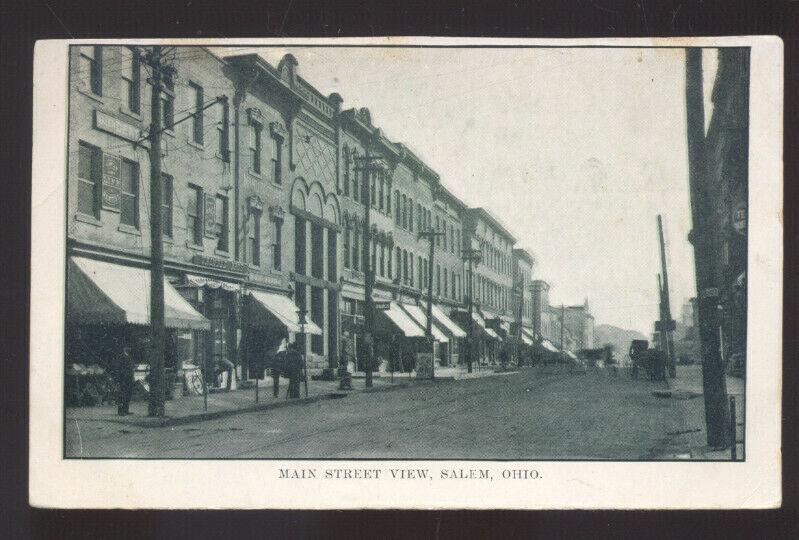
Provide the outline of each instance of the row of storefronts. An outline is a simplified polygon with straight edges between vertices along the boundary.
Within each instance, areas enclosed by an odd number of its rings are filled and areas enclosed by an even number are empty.
[[[191,392],[200,370],[200,381],[227,388],[246,383],[258,374],[259,360],[296,342],[314,376],[334,377],[340,365],[360,372],[366,278],[371,269],[374,283],[376,350],[381,370],[413,371],[418,355],[434,350],[436,365],[521,361],[526,347],[547,350],[525,307],[533,258],[527,255],[523,282],[516,283],[515,237],[484,208],[469,208],[442,185],[440,176],[404,145],[390,140],[374,123],[368,108],[343,110],[339,94],[324,95],[297,74],[298,61],[289,53],[274,67],[257,55],[222,57],[199,47],[177,47],[172,59],[176,74],[168,78],[160,96],[164,123],[161,185],[168,371]],[[71,50],[67,188],[67,365],[96,365],[107,369],[123,344],[130,347],[137,363],[146,367],[149,316],[150,212],[149,154],[142,140],[147,128],[150,86],[143,74],[140,46],[72,46]],[[428,293],[432,289],[432,342],[426,337]],[[480,255],[479,261],[467,265],[463,254],[470,250]],[[439,233],[432,241],[418,235],[425,230]],[[363,243],[370,239],[370,261],[364,258]],[[368,168],[372,159],[379,159],[384,167]]]

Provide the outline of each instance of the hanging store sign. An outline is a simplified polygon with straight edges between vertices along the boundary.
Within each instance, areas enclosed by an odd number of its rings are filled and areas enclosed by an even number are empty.
[[[110,154],[104,154],[102,162],[103,166],[102,175],[102,207],[105,209],[119,212],[121,208],[121,158]]]

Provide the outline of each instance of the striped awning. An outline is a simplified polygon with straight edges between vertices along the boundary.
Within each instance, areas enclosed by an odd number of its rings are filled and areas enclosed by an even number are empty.
[[[151,279],[150,270],[79,257],[70,257],[67,280],[67,310],[69,318],[77,322],[91,324],[103,323],[145,325],[150,325],[150,289]],[[210,322],[192,307],[168,281],[164,278],[164,304],[165,326],[169,328],[204,330],[210,329]]]
[[[424,328],[426,328],[427,320],[427,315],[419,306],[410,304],[402,304],[402,307],[410,317],[414,319],[414,321]],[[448,343],[449,339],[434,322],[431,326],[431,330],[434,340],[444,343]]]
[[[299,321],[299,309],[294,302],[287,296],[269,292],[253,290],[249,293],[255,301],[272,316],[285,326],[289,332],[319,335],[323,334],[322,329],[306,316],[306,322],[302,326]]]
[[[466,332],[445,313],[439,306],[434,303],[432,307],[433,320],[439,323],[456,338],[463,338],[467,336]]]
[[[379,310],[401,333],[407,337],[424,337],[424,332],[421,326],[417,323],[395,302],[391,301],[387,310]]]
[[[546,349],[552,352],[556,353],[560,352],[558,348],[553,345],[549,340],[545,339],[544,339],[541,344]]]

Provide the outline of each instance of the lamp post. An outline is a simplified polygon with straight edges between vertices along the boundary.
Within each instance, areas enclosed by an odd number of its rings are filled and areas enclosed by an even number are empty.
[[[367,147],[364,156],[355,157],[355,173],[362,173],[361,182],[361,202],[364,206],[363,240],[362,251],[364,274],[365,301],[364,306],[364,344],[362,358],[365,371],[365,385],[368,389],[374,385],[372,376],[374,351],[373,337],[374,327],[374,302],[372,296],[374,277],[374,269],[371,264],[371,224],[370,220],[371,200],[370,184],[373,173],[382,174],[387,168],[385,163],[380,156],[370,155]]]
[[[305,330],[306,318],[307,310],[303,308],[300,308],[298,313],[300,326],[300,333],[303,337],[303,349],[302,353],[303,365],[304,392],[306,399],[308,396],[307,357],[307,348],[306,344],[307,340]]]
[[[473,268],[481,261],[481,253],[479,249],[470,248],[462,250],[462,259],[468,263],[468,274],[469,278],[468,285],[468,306],[469,334],[468,338],[469,344],[467,348],[467,372],[472,374],[473,350],[475,342],[474,335],[473,306]]]

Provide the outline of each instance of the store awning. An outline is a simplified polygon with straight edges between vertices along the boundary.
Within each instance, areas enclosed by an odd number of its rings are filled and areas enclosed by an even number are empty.
[[[544,339],[541,344],[546,349],[552,352],[556,353],[560,352],[558,348],[553,345],[549,340],[545,339]]]
[[[70,257],[67,284],[68,293],[67,302],[70,317],[77,322],[150,325],[150,270],[79,257]],[[171,328],[205,330],[210,328],[210,322],[192,307],[168,281],[164,280],[165,327]]]
[[[522,331],[523,335],[525,335],[530,339],[534,341],[536,338],[533,330],[528,328],[522,327]]]
[[[523,332],[521,335],[521,339],[524,344],[528,345],[532,345],[534,344],[533,340],[529,337]]]
[[[206,287],[212,289],[217,289],[221,288],[226,291],[232,292],[239,291],[241,287],[237,284],[206,278],[199,276],[187,274],[186,277],[186,284],[197,287]]]
[[[427,320],[427,316],[418,305],[414,305],[404,304],[401,306],[414,321],[424,328],[426,328]],[[434,322],[431,326],[431,331],[435,340],[444,343],[448,343],[449,339]]]
[[[261,291],[251,290],[250,293],[253,299],[287,328],[289,332],[300,333],[303,329],[299,323],[299,309],[289,297],[283,295]],[[322,330],[312,321],[307,317],[304,326],[304,333],[309,334],[322,335]]]
[[[484,332],[489,336],[494,339],[501,341],[500,337],[493,329],[485,327],[486,328],[483,328]]]
[[[468,334],[456,323],[437,305],[433,303],[432,310],[433,320],[439,323],[456,338],[464,338]]]
[[[407,337],[424,337],[424,332],[420,326],[395,302],[391,301],[387,310],[380,310],[393,324],[401,333]]]
[[[485,327],[485,321],[482,315],[475,310],[473,310],[472,313],[472,317],[474,321],[478,323],[481,327]]]
[[[566,351],[566,355],[571,358],[575,360],[577,360],[578,359],[576,355],[571,351]]]

